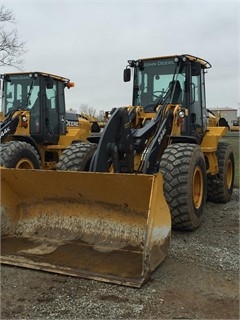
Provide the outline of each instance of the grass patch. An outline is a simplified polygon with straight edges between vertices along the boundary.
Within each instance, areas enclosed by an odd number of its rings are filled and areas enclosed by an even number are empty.
[[[229,132],[223,137],[222,137],[221,141],[231,144],[234,152],[235,164],[235,177],[234,186],[238,188],[239,188],[240,181],[239,170],[240,165],[239,158],[240,145],[239,142],[239,132]]]

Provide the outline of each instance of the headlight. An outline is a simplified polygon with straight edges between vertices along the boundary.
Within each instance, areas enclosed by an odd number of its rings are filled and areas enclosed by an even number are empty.
[[[21,119],[21,127],[27,128],[28,126],[28,121],[26,117],[27,116],[22,116]]]
[[[181,109],[178,113],[178,117],[181,118],[185,118],[186,117],[185,110]]]

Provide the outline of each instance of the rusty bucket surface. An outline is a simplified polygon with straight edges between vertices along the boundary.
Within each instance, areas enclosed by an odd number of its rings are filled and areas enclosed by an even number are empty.
[[[92,279],[136,287],[140,287],[149,277],[152,272],[166,257],[169,245],[171,229],[171,221],[169,209],[165,200],[162,187],[162,175],[139,175],[61,171],[23,170],[1,168],[1,263]]]

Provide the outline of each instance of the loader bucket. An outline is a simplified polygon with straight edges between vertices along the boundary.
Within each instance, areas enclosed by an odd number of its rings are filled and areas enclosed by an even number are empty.
[[[108,282],[136,287],[140,287],[150,276],[152,272],[166,257],[170,241],[171,223],[170,213],[163,194],[162,185],[162,175],[139,175],[62,171],[22,170],[1,168],[1,263]]]

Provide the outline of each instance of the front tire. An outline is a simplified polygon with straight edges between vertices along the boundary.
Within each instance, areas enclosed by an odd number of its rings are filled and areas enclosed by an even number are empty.
[[[85,142],[79,142],[73,144],[63,151],[63,152],[56,167],[57,170],[78,171],[89,171],[89,168],[91,160],[97,148],[97,144]]]
[[[0,165],[4,167],[10,168],[23,169],[39,169],[40,167],[40,159],[38,153],[34,147],[28,143],[24,141],[11,141],[0,145],[0,151],[1,155],[0,160]]]
[[[232,195],[234,183],[234,156],[232,148],[228,143],[219,142],[218,147],[216,154],[218,162],[219,170],[218,174],[214,175],[215,176],[208,175],[207,185],[208,189],[207,194],[207,201],[211,201],[217,203],[225,203],[230,201]]]
[[[172,220],[172,226],[174,229],[185,230],[193,230],[200,226],[204,210],[206,199],[207,182],[206,173],[206,165],[203,153],[198,145],[186,143],[177,143],[168,146],[163,155],[160,164],[160,171],[163,175],[165,197],[170,209]]]

